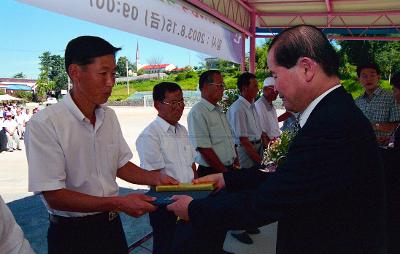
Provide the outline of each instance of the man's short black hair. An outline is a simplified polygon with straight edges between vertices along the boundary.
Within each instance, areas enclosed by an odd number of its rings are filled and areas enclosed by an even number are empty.
[[[107,55],[115,55],[121,48],[115,47],[105,40],[99,37],[91,36],[81,36],[71,40],[67,45],[65,52],[65,67],[68,74],[68,69],[71,64],[85,65],[89,64],[93,62],[94,58]]]
[[[394,74],[393,75],[390,82],[391,85],[399,89],[400,89],[400,72],[397,72]]]
[[[253,73],[245,72],[238,77],[237,82],[237,86],[240,92],[244,87],[248,87],[250,84],[250,80],[252,79],[256,79],[256,77]]]
[[[357,65],[357,70],[356,70],[358,78],[359,76],[360,78],[361,71],[364,69],[373,69],[378,73],[376,74],[380,75],[380,70],[377,64],[373,63],[366,63],[362,64],[358,66]]]
[[[170,82],[162,82],[154,86],[153,91],[153,99],[154,103],[156,101],[162,102],[165,98],[166,91],[167,92],[173,92],[178,91],[176,90],[182,91],[181,87],[176,83]]]
[[[327,76],[338,76],[338,73],[340,61],[339,56],[323,32],[315,26],[307,25],[298,25],[286,29],[274,38],[269,48],[271,49],[275,46],[274,56],[276,64],[289,69],[296,65],[299,58],[303,57],[307,57],[312,59],[320,65]]]
[[[199,82],[199,90],[201,91],[205,84],[209,84],[214,82],[214,75],[218,74],[221,75],[221,72],[218,70],[208,70],[204,72],[200,75]]]

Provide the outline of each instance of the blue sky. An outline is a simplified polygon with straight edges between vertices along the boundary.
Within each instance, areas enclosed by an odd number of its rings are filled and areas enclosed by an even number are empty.
[[[63,15],[44,10],[12,0],[0,0],[0,77],[10,77],[22,71],[27,77],[36,79],[39,73],[39,57],[43,52],[48,51],[53,54],[64,55],[64,49],[69,40],[81,35],[91,35],[100,36],[112,43],[114,46],[123,47],[116,57],[127,56],[133,63],[135,59],[136,44],[139,43],[141,64],[146,64],[148,60],[156,56],[160,56],[164,63],[172,63],[179,67],[183,67],[189,64],[189,58],[192,66],[199,65],[203,54],[190,50],[132,34]]]

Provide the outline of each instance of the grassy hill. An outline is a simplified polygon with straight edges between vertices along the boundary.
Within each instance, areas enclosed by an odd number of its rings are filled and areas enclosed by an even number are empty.
[[[119,83],[114,86],[112,94],[109,100],[112,101],[118,101],[125,100],[132,94],[138,91],[152,91],[153,87],[157,84],[164,81],[169,82],[173,82],[177,83],[181,86],[183,90],[197,90],[198,86],[198,82],[199,76],[197,72],[192,71],[176,74],[171,74],[166,78],[162,79],[144,80],[129,82],[129,95],[128,94],[127,83]],[[352,94],[353,98],[355,98],[362,94],[363,92],[361,85],[354,79],[349,79],[340,81],[347,91]],[[224,80],[227,89],[236,89],[236,79],[240,72],[232,72],[224,73]],[[387,80],[381,80],[381,87],[385,89],[391,89],[391,86]],[[259,86],[262,87],[262,81],[263,80],[259,79]]]

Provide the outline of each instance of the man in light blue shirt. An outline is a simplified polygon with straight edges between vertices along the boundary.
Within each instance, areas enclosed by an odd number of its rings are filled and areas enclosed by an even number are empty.
[[[262,164],[263,144],[261,141],[263,134],[259,118],[254,102],[259,90],[255,74],[246,72],[241,74],[238,78],[237,85],[240,92],[240,96],[230,107],[227,112],[227,118],[233,133],[234,141],[236,147],[241,168],[245,170],[252,167]],[[249,229],[245,231],[233,231],[232,236],[241,242],[247,244],[254,243],[247,233],[254,234],[260,233],[258,229]]]
[[[201,75],[199,81],[199,88],[201,92],[201,101],[194,105],[188,116],[188,124],[190,139],[197,152],[195,160],[199,165],[198,172],[198,176],[204,176],[209,174],[225,172],[232,169],[236,157],[236,153],[232,138],[231,131],[225,115],[217,104],[222,99],[224,88],[223,78],[219,70],[208,70]]]
[[[255,75],[251,73],[243,73],[238,78],[237,84],[240,91],[239,99],[234,102],[227,111],[227,118],[233,132],[234,142],[237,147],[238,157],[239,155],[239,161],[241,168],[249,168],[261,164],[262,160],[263,145],[261,141],[262,131],[261,126],[255,106],[254,102],[259,90]]]

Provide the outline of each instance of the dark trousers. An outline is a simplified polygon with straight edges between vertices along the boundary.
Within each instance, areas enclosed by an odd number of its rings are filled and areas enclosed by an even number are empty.
[[[173,212],[167,211],[165,206],[160,207],[154,212],[149,213],[150,223],[153,229],[153,254],[172,254],[171,249],[174,236],[177,219]]]
[[[173,237],[172,253],[177,254],[220,254],[224,253],[223,248],[224,242],[226,237],[227,229],[221,228],[217,226],[212,228],[201,227],[195,229],[190,222],[186,222],[182,220],[179,220],[176,225],[174,239]],[[213,198],[218,195],[226,191],[222,190],[215,195],[208,196],[208,198]]]
[[[97,254],[101,253],[108,254],[128,254],[128,248],[120,217],[118,217],[110,221],[108,219],[92,221],[67,222],[66,220],[55,222],[51,220],[48,230],[48,254]]]
[[[202,228],[202,229],[196,231],[189,222],[181,220],[177,222],[174,240],[172,248],[172,253],[177,254],[223,254],[223,247],[226,235],[227,230],[213,228],[213,229]]]
[[[384,164],[385,176],[386,209],[386,218],[387,254],[400,254],[400,149],[388,149],[380,149]]]
[[[206,167],[206,166],[199,165],[197,171],[198,176],[201,177],[212,174],[220,173],[219,171],[214,168],[210,167]],[[228,166],[224,166],[228,169],[228,171],[234,170],[232,165]]]

